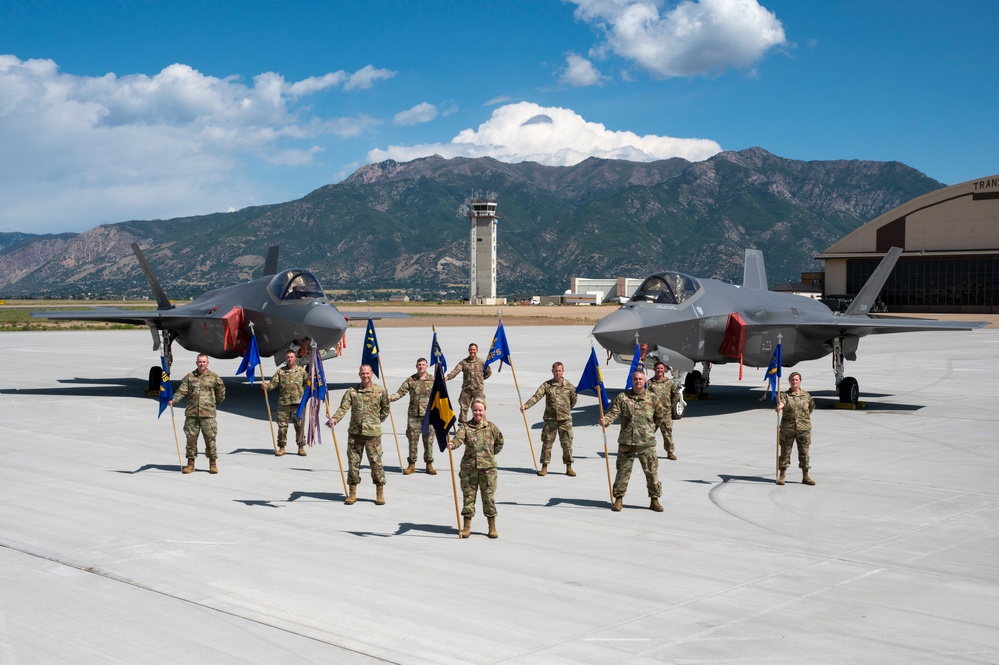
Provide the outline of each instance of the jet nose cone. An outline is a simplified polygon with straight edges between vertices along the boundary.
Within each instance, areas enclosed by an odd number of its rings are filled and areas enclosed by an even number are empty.
[[[323,349],[330,348],[338,342],[347,326],[346,320],[334,307],[326,305],[318,305],[311,308],[306,314],[303,322],[310,334],[309,336]]]
[[[602,346],[613,352],[627,354],[633,352],[635,344],[635,336],[642,323],[639,315],[632,310],[622,308],[606,316],[598,321],[592,329],[592,333]]]

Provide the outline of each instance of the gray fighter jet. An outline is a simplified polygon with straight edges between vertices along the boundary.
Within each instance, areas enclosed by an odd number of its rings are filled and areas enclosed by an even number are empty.
[[[844,376],[845,360],[855,361],[860,338],[865,335],[938,330],[971,330],[985,326],[984,322],[952,322],[906,318],[872,317],[868,313],[903,250],[892,247],[845,313],[834,313],[824,304],[807,297],[768,291],[762,252],[747,249],[742,287],[710,279],[699,279],[677,272],[663,272],[648,277],[625,305],[598,321],[591,332],[601,345],[621,359],[634,354],[636,342],[652,356],[685,373],[684,388],[686,393],[703,394],[709,386],[710,365],[741,361],[749,367],[767,367],[780,341],[783,367],[832,354],[835,380],[841,402],[857,404],[860,390],[856,378]],[[693,370],[697,362],[702,363],[702,371]]]
[[[151,270],[137,243],[133,243],[132,248],[156,298],[157,310],[127,310],[111,308],[95,308],[89,311],[57,311],[32,313],[32,317],[54,319],[99,321],[147,325],[153,337],[153,351],[162,348],[169,365],[172,361],[171,344],[175,341],[186,349],[218,358],[234,358],[244,354],[252,335],[256,335],[259,354],[263,357],[273,356],[276,362],[283,361],[284,354],[307,338],[322,350],[332,349],[341,339],[347,326],[347,318],[328,301],[317,277],[305,269],[288,269],[277,271],[278,247],[271,247],[266,258],[262,277],[245,283],[209,291],[187,304],[175,307],[170,301]],[[158,376],[160,368],[154,367],[150,374]]]

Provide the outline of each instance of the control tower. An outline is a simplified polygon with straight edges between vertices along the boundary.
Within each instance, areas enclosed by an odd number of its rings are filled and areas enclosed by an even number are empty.
[[[496,297],[496,278],[497,262],[496,258],[497,236],[497,224],[496,201],[484,200],[471,200],[468,205],[468,216],[470,220],[470,289],[469,304],[490,305],[500,304]]]

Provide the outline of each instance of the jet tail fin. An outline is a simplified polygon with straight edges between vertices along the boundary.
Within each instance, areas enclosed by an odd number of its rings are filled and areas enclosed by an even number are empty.
[[[745,253],[743,287],[755,288],[763,290],[768,290],[767,278],[762,250],[752,249],[746,249]]]
[[[264,277],[277,274],[278,270],[279,245],[269,247],[266,257],[263,273]]]
[[[871,308],[888,278],[903,250],[898,247],[892,247],[859,292],[845,312],[844,316],[869,314]]]
[[[151,270],[138,244],[133,242],[131,246],[141,268],[144,273],[157,301],[157,310],[173,309],[174,305],[170,301]]]

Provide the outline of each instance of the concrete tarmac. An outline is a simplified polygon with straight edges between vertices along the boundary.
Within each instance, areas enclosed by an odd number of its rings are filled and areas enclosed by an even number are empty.
[[[510,367],[487,380],[488,416],[507,438],[499,460],[497,540],[488,539],[479,504],[471,539],[459,540],[448,454],[434,451],[439,474],[402,476],[390,422],[385,423],[386,506],[377,506],[365,463],[357,504],[348,507],[329,429],[307,457],[274,455],[260,387],[233,376],[239,361],[210,361],[230,389],[219,415],[219,475],[210,475],[200,454],[195,474],[181,475],[169,411],[157,420],[157,401],[142,394],[150,365],[158,363],[146,331],[0,333],[0,449],[0,663],[547,663],[999,663],[999,414],[999,329],[966,332],[882,335],[865,338],[847,372],[858,379],[866,409],[836,410],[829,358],[796,366],[819,406],[813,417],[812,474],[818,485],[805,487],[793,466],[785,486],[774,485],[776,414],[763,396],[763,369],[715,366],[708,400],[692,401],[674,428],[678,461],[667,461],[659,445],[664,514],[649,511],[643,475],[636,467],[622,513],[612,512],[595,396],[581,395],[575,414],[575,479],[565,476],[557,442],[549,475],[538,478]],[[576,383],[590,351],[589,326],[507,327],[521,397],[527,401],[558,359]],[[394,391],[429,349],[432,335],[428,328],[384,328],[378,333],[389,390]],[[356,378],[362,334],[350,330],[346,357],[326,363],[333,409]],[[474,340],[486,355],[494,327],[439,328],[438,335],[452,367]],[[526,412],[535,453],[540,454],[541,404]],[[194,367],[194,354],[176,347],[175,383]],[[626,367],[614,364],[603,372],[612,393],[623,386]],[[392,404],[404,460],[406,402]],[[612,472],[619,426],[607,429]],[[346,422],[335,429],[345,465]],[[183,444],[183,412],[178,407],[175,422]],[[448,385],[457,402],[458,378]]]

